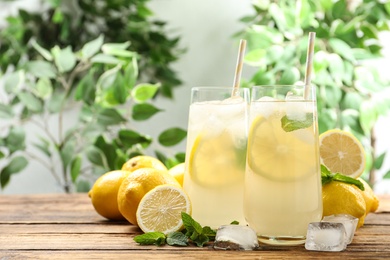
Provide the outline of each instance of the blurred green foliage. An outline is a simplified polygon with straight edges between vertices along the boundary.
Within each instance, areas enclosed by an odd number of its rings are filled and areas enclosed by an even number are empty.
[[[379,40],[379,32],[388,31],[390,24],[390,2],[375,0],[352,1],[342,0],[299,0],[295,1],[283,0],[255,0],[253,4],[254,14],[241,18],[246,28],[235,36],[248,40],[248,52],[245,58],[245,63],[257,68],[257,73],[243,84],[249,87],[255,85],[284,84],[293,84],[304,79],[309,32],[316,32],[312,82],[317,88],[317,98],[319,118],[319,129],[321,133],[329,129],[338,128],[348,130],[358,137],[365,147],[367,162],[366,169],[370,174],[369,179],[372,185],[375,179],[375,169],[380,169],[386,153],[376,154],[374,126],[380,116],[386,115],[390,108],[390,90],[389,75],[384,75],[376,67],[368,65],[379,61],[382,57],[381,51],[382,46]]]
[[[178,86],[181,82],[170,66],[172,62],[176,61],[183,50],[178,47],[179,37],[167,37],[166,22],[152,19],[153,13],[147,6],[148,0],[43,0],[42,11],[38,12],[30,12],[26,10],[20,9],[17,16],[7,17],[8,26],[0,31],[0,68],[4,71],[10,63],[16,65],[23,62],[24,58],[31,59],[37,58],[37,54],[29,43],[32,38],[44,48],[49,49],[56,45],[62,48],[69,47],[73,50],[78,50],[86,43],[102,34],[106,42],[130,42],[128,49],[138,53],[140,57],[138,63],[140,70],[140,78],[152,83],[161,83],[160,92],[164,97],[173,97],[173,88]]]
[[[168,39],[164,30],[164,22],[149,22],[150,11],[145,5],[147,1],[57,1],[46,1],[51,4],[42,13],[36,14],[21,10],[17,16],[7,18],[8,24],[0,33],[0,66],[3,74],[1,78],[3,87],[0,98],[0,117],[2,121],[0,132],[0,183],[2,189],[8,184],[13,175],[23,170],[31,160],[35,160],[48,169],[65,192],[78,191],[87,191],[96,177],[107,171],[119,169],[125,161],[136,155],[143,154],[157,142],[162,146],[169,147],[179,143],[186,137],[186,131],[175,127],[163,130],[155,142],[149,135],[138,132],[131,126],[134,121],[152,120],[153,116],[164,110],[153,105],[154,97],[159,93],[171,98],[173,88],[180,83],[175,74],[169,67],[170,63],[177,59],[177,39]],[[184,152],[171,156],[157,149],[154,154],[169,167],[184,161]],[[29,124],[37,130],[26,132],[25,126]],[[69,111],[73,111],[76,118],[69,118]]]

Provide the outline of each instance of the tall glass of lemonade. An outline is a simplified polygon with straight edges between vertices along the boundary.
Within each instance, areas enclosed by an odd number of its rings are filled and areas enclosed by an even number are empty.
[[[192,203],[192,217],[201,224],[216,228],[224,224],[228,224],[235,220],[244,225],[243,206],[243,195],[246,155],[247,133],[247,112],[249,101],[249,89],[234,89],[230,87],[196,87],[192,89],[188,128],[184,184],[184,188],[189,195]]]
[[[309,222],[320,221],[322,216],[322,203],[321,178],[319,160],[317,110],[316,107],[315,88],[308,86],[258,86],[252,88],[252,97],[250,106],[247,163],[245,180],[244,211],[246,220],[251,227],[255,229],[261,242],[278,245],[294,245],[304,243]]]

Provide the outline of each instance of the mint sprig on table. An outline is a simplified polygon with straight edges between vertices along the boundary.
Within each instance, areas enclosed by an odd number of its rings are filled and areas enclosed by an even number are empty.
[[[145,245],[155,245],[160,246],[166,244],[173,246],[187,246],[190,242],[194,243],[199,247],[203,247],[207,242],[215,240],[216,231],[208,226],[203,227],[197,222],[188,214],[182,211],[181,216],[185,229],[181,232],[173,232],[166,235],[160,232],[150,232],[134,237],[134,241],[140,244]]]
[[[281,125],[283,130],[287,132],[291,132],[297,130],[307,128],[311,126],[313,122],[313,113],[306,113],[305,118],[304,120],[292,120],[287,117],[288,116],[283,116],[281,120]]]
[[[351,184],[357,186],[360,190],[364,191],[364,187],[363,183],[356,179],[343,175],[339,173],[334,173],[336,174],[331,173],[327,167],[323,165],[321,165],[321,177],[322,185],[324,185],[331,182],[332,181],[336,181],[343,182],[349,184]]]

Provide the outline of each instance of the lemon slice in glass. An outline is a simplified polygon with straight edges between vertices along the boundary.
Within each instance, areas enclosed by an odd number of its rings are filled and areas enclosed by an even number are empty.
[[[259,115],[253,122],[250,129],[248,141],[248,165],[252,171],[269,179],[279,181],[292,181],[311,174],[315,171],[318,171],[318,153],[316,153],[316,142],[312,127],[301,129],[291,132],[287,132],[282,129],[280,117],[275,114],[266,119]]]
[[[189,165],[189,171],[191,179],[199,185],[209,187],[221,187],[231,185],[244,178],[246,147],[244,144],[239,148],[235,146],[233,138],[230,133],[223,131],[220,135],[210,136],[200,133],[195,140],[190,154]]]

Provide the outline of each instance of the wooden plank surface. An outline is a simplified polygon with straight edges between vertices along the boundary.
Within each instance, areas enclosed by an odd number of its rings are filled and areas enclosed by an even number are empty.
[[[51,194],[47,195],[0,195],[0,259],[116,259],[120,258],[141,259],[170,259],[177,256],[183,259],[220,259],[228,257],[235,259],[294,259],[298,258],[307,259],[341,258],[354,259],[390,259],[390,196],[382,196],[378,213],[369,215],[364,226],[357,231],[352,244],[350,244],[344,252],[315,252],[305,250],[304,245],[293,247],[275,247],[263,245],[259,250],[246,252],[220,251],[215,250],[210,246],[203,248],[192,246],[187,247],[155,246],[141,246],[133,241],[133,237],[141,232],[138,228],[123,221],[117,222],[105,220],[95,212],[86,194]]]

